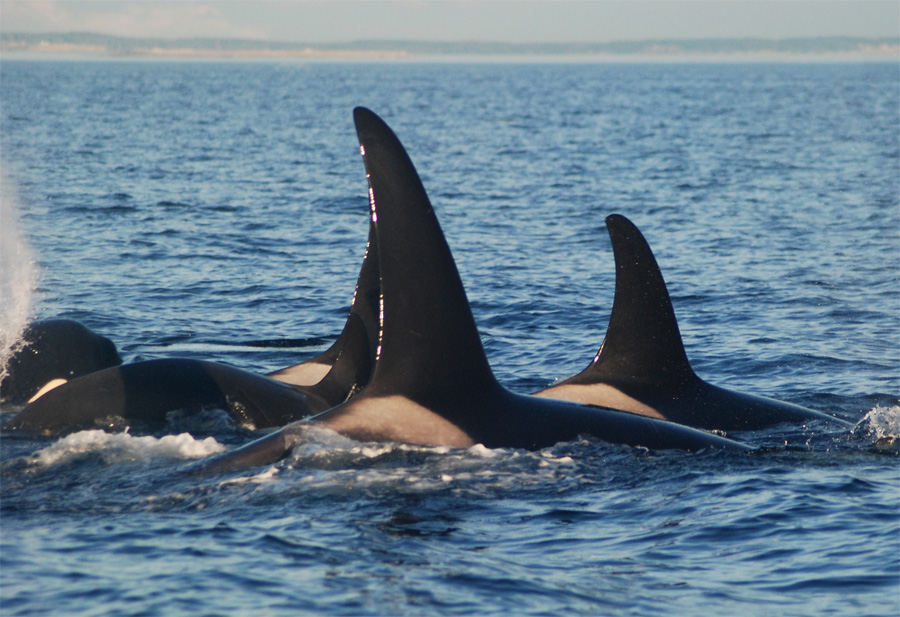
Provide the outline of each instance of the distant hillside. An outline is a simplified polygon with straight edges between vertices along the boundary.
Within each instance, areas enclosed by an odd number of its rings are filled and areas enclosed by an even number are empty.
[[[284,57],[412,57],[435,56],[619,56],[723,55],[732,56],[771,54],[792,55],[870,54],[900,57],[900,37],[865,38],[839,37],[780,39],[747,38],[742,39],[663,40],[625,41],[602,43],[529,43],[400,41],[366,40],[341,43],[313,44],[237,39],[182,38],[176,39],[154,38],[128,38],[90,33],[1,33],[0,38],[0,51],[62,54],[71,53],[127,57],[131,56]]]

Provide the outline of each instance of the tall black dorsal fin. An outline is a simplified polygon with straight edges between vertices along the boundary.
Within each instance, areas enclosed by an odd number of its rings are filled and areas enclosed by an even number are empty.
[[[464,385],[467,391],[476,391],[481,387],[496,387],[458,271],[420,179],[404,148],[391,129],[374,113],[364,108],[355,108],[354,118],[369,182],[371,218],[376,227],[381,271],[382,315],[380,349],[368,391],[377,395],[400,394],[422,402],[432,396],[446,397]]]
[[[696,378],[687,358],[668,291],[659,267],[648,244],[636,226],[624,216],[614,214],[605,218],[611,240],[616,264],[616,282],[613,306],[605,340],[590,366],[566,382],[573,383],[594,383],[601,382],[619,386],[638,384],[669,388]]]

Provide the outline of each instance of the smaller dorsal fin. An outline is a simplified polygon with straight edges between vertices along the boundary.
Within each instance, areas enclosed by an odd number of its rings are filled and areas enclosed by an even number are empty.
[[[380,321],[379,317],[380,305],[380,272],[374,224],[370,224],[366,250],[359,274],[347,320],[339,336],[329,348],[316,356],[301,363],[268,373],[269,377],[292,384],[306,386],[321,383],[313,379],[308,381],[310,373],[304,372],[309,365],[320,365],[333,366],[343,354],[343,368],[337,372],[343,376],[332,375],[329,379],[330,369],[322,379],[332,384],[345,382],[348,374],[360,376],[366,371],[365,379],[359,386],[364,386],[370,374],[380,334]],[[351,322],[355,319],[353,336],[358,340],[361,331],[363,335],[363,340],[348,341],[351,335]],[[347,345],[353,345],[352,353],[344,354],[344,350]],[[358,360],[357,365],[351,366],[347,363]],[[363,349],[362,345],[367,341],[368,350]],[[353,384],[358,381],[354,377]]]
[[[377,346],[380,334],[380,320],[379,316],[380,308],[380,271],[376,238],[375,224],[370,224],[365,255],[359,274],[351,305],[347,322],[340,336],[330,348],[310,361],[314,361],[331,364],[335,362],[342,351],[351,321],[349,316],[356,316],[365,330],[366,337],[371,346],[374,360],[374,351]]]
[[[375,350],[380,338],[380,284],[380,269],[377,245],[377,234],[375,225],[370,223],[369,233],[365,255],[359,275],[350,310],[350,315],[355,316],[360,322],[364,329],[367,340],[372,352],[371,362],[374,363]]]
[[[374,359],[375,347],[369,342],[366,330],[361,319],[351,311],[341,336],[343,340],[340,351],[331,368],[324,378],[314,385],[305,387],[305,390],[321,398],[334,407],[357,393],[366,386],[371,376]]]
[[[615,214],[605,218],[611,240],[616,264],[616,281],[614,301],[606,337],[599,351],[588,368],[566,381],[570,383],[607,383],[618,386],[633,384],[669,388],[696,379],[686,354],[668,291],[658,265],[648,244],[636,226],[623,216]]]
[[[344,328],[335,344],[320,356],[331,353],[330,361],[332,367],[322,380],[307,389],[334,405],[339,404],[365,387],[370,379],[375,360],[375,356],[380,334],[380,274],[375,225],[370,223],[370,227],[365,256],[361,267],[350,310]]]
[[[371,392],[379,394],[402,394],[411,398],[423,398],[463,388],[476,391],[483,384],[495,384],[457,268],[420,179],[404,148],[391,129],[374,112],[357,107],[354,116],[370,188],[370,204],[372,221],[376,227],[381,271],[382,316],[380,350],[370,384]]]

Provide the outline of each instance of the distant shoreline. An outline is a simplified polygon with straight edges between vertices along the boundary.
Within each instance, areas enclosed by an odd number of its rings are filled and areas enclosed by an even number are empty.
[[[531,44],[494,42],[360,41],[326,44],[308,44],[237,39],[136,39],[89,33],[0,33],[0,58],[57,59],[73,58],[82,59],[263,60],[342,61],[483,61],[508,62],[523,61],[546,62],[672,62],[843,61],[900,61],[900,37],[871,39],[847,37],[830,37],[799,39],[734,39],[629,41],[602,43],[539,43]]]
[[[213,53],[203,50],[173,50],[166,53],[116,54],[71,48],[34,51],[0,49],[0,62],[20,60],[35,61],[168,62],[338,62],[437,63],[531,63],[561,64],[570,63],[622,64],[733,63],[831,63],[900,62],[900,50],[896,53],[843,52],[810,54],[757,52],[753,53],[687,54],[589,54],[578,55],[548,54],[420,54],[376,52],[324,52],[302,53],[280,52],[227,52]]]
[[[216,50],[189,48],[153,48],[138,50],[127,53],[119,53],[94,46],[82,45],[49,44],[37,47],[12,47],[0,46],[0,59],[3,55],[14,56],[29,56],[37,59],[43,56],[62,56],[75,55],[83,57],[94,57],[110,59],[291,59],[397,59],[410,57],[406,52],[347,50],[318,50],[314,49],[292,50]]]

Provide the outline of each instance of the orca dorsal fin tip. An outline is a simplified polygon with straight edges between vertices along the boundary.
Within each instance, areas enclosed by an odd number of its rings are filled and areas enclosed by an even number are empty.
[[[626,217],[622,215],[617,213],[609,214],[605,219],[605,223],[607,227],[620,225],[625,226],[635,226]]]

